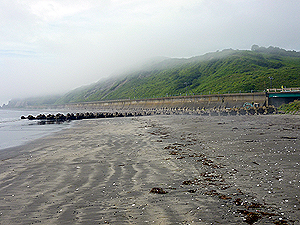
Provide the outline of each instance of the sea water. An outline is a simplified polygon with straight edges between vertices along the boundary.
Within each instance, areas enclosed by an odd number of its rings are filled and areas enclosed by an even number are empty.
[[[58,112],[44,111],[30,111],[12,110],[0,109],[0,150],[6,149],[6,148],[18,146],[30,141],[37,139],[70,126],[70,123],[66,122],[61,124],[48,124],[40,125],[37,120],[33,120],[21,119],[21,116],[25,116],[31,115],[35,116],[41,113],[46,114],[50,113],[54,114]]]

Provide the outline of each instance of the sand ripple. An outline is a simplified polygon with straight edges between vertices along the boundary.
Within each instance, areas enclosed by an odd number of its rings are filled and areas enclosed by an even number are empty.
[[[142,224],[253,224],[299,224],[300,212],[300,176],[300,155],[299,116],[284,115],[215,117],[179,116],[157,116],[130,118],[114,118],[79,121],[76,125],[69,129],[22,146],[0,153],[0,224]],[[149,193],[154,186],[164,190],[165,194]]]

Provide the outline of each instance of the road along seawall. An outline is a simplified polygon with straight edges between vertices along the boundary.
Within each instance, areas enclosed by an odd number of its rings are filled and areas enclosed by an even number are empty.
[[[268,99],[265,92],[258,92],[256,93],[247,93],[225,94],[202,95],[184,96],[178,96],[161,98],[143,99],[134,99],[102,101],[92,102],[87,102],[73,103],[57,106],[55,107],[58,108],[72,110],[85,110],[116,111],[114,110],[123,111],[132,111],[161,109],[163,108],[168,109],[181,108],[192,110],[220,108],[242,108],[245,102],[252,103],[257,103],[261,106],[268,106]]]

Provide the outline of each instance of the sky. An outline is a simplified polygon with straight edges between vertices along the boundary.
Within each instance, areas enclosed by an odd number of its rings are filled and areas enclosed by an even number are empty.
[[[230,48],[244,50],[250,49],[253,44],[266,47],[272,46],[292,50],[300,51],[300,0],[295,0],[0,0],[0,106],[12,99],[19,98],[55,94],[62,94],[81,86],[90,84],[106,78],[147,60],[158,56],[171,57],[191,57]]]

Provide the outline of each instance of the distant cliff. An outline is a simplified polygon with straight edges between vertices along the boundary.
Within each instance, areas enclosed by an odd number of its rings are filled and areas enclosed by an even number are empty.
[[[5,109],[8,108],[31,108],[43,105],[54,105],[57,100],[61,97],[60,95],[57,95],[53,96],[35,97],[30,98],[26,98],[12,99],[7,105],[3,105],[1,108]]]

